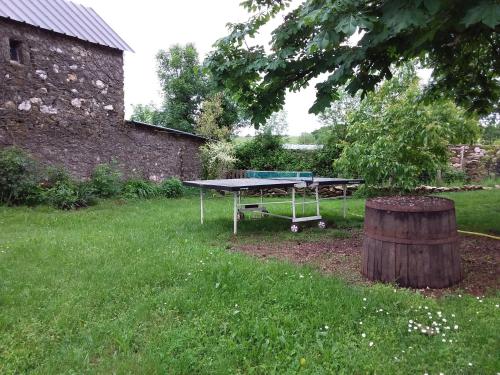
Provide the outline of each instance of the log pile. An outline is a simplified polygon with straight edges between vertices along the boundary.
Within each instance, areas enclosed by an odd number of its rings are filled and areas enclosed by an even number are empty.
[[[320,198],[331,198],[343,196],[343,187],[340,185],[327,185],[319,187],[319,194]],[[266,188],[262,192],[265,197],[275,196],[273,197],[279,197],[287,195],[291,193],[285,189],[281,188]],[[358,185],[347,185],[347,194],[349,197],[358,187]],[[260,191],[249,191],[245,193],[248,196],[260,196]],[[306,195],[310,196],[315,194],[315,190],[310,188],[306,188]],[[305,188],[300,188],[296,189],[297,196],[302,196]]]
[[[482,190],[486,188],[480,185],[467,185],[451,187],[437,187],[433,186],[421,185],[415,189],[415,192],[420,193],[433,193],[450,192],[467,191]]]

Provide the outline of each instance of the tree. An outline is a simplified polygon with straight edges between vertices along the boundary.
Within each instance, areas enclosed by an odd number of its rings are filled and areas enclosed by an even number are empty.
[[[192,43],[185,46],[173,45],[167,50],[161,50],[156,54],[157,66],[157,73],[162,87],[163,103],[159,108],[152,104],[134,106],[131,120],[159,125],[190,132],[196,132],[201,129],[202,135],[213,136],[207,133],[208,129],[204,127],[209,117],[213,116],[214,104],[219,105],[221,110],[216,119],[217,126],[227,130],[232,134],[236,128],[245,124],[245,118],[235,102],[227,95],[216,87],[209,73],[204,70],[198,59],[198,52]],[[202,117],[204,125],[200,126],[199,122]],[[210,113],[204,114],[204,106]]]
[[[430,104],[423,103],[420,99],[422,92],[414,72],[403,69],[399,75],[386,82],[378,89],[363,100],[359,108],[348,115],[349,122],[347,140],[339,160],[333,165],[347,175],[362,176],[369,185],[386,186],[401,190],[409,190],[419,183],[423,177],[434,177],[437,170],[447,165],[449,159],[448,144],[473,142],[479,134],[478,120],[470,117],[466,112],[447,99],[438,100]]]
[[[167,122],[165,118],[165,113],[159,110],[153,104],[145,105],[140,104],[133,106],[133,112],[131,116],[131,120],[134,121],[158,125],[167,125]]]
[[[176,45],[171,46],[168,50],[161,50],[156,54],[157,66],[157,73],[162,87],[163,97],[162,111],[164,114],[165,125],[174,128],[190,132],[194,131],[196,120],[201,102],[208,92],[208,78],[204,74],[199,62],[198,53],[194,45],[189,43],[186,46]]]
[[[301,144],[315,144],[315,138],[311,133],[303,132],[302,132],[298,138],[298,143]]]
[[[232,129],[221,122],[224,111],[222,104],[222,94],[218,93],[203,102],[201,115],[199,116],[196,127],[196,132],[201,135],[214,140],[228,140],[232,132]]]
[[[236,106],[221,92],[213,94],[202,102],[200,114],[197,120],[195,129],[196,133],[211,139],[214,140],[229,140],[231,136],[237,128],[246,125],[244,118],[240,114]]]
[[[339,89],[339,96],[337,100],[331,103],[330,107],[326,108],[323,112],[318,115],[320,121],[324,126],[321,130],[313,132],[320,143],[329,144],[333,142],[339,143],[345,140],[347,135],[348,117],[349,113],[358,108],[360,104],[360,99],[359,95],[351,96],[343,89]]]
[[[467,0],[459,2],[448,0],[400,0],[370,1],[348,0],[341,1],[307,0],[286,15],[281,25],[272,32],[271,53],[267,54],[263,46],[251,45],[251,40],[261,28],[290,4],[290,0],[245,0],[242,5],[253,14],[248,22],[231,25],[231,33],[218,41],[207,62],[217,84],[229,90],[237,101],[250,115],[254,124],[263,124],[271,114],[283,107],[287,90],[297,91],[308,85],[310,80],[324,73],[328,74],[327,79],[316,85],[317,99],[309,112],[320,113],[339,97],[339,89],[344,86],[351,96],[361,91],[362,98],[384,80],[392,77],[394,68],[407,61],[417,58],[434,72],[426,94],[433,97],[448,96],[471,111],[484,115],[498,107],[500,96],[500,40],[499,36],[500,6],[497,0]]]
[[[500,142],[500,113],[496,112],[480,120],[482,133],[481,136],[481,141],[486,144],[494,144]]]
[[[273,113],[263,126],[258,129],[257,134],[272,136],[278,136],[280,137],[285,135],[288,130],[288,121],[287,116],[288,116],[286,111],[283,110],[278,112]]]

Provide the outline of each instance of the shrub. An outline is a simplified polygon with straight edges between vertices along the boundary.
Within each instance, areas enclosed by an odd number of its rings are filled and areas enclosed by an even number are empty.
[[[452,167],[448,167],[443,171],[442,176],[442,180],[446,183],[464,183],[469,181],[469,178],[465,172],[459,169],[454,168]]]
[[[71,181],[71,177],[67,171],[62,167],[58,167],[50,166],[46,169],[44,181],[44,186],[51,188],[55,186],[58,182],[64,183],[68,183]]]
[[[96,203],[96,199],[92,185],[88,182],[78,183],[71,181],[58,181],[55,185],[46,191],[46,199],[49,204],[56,208],[67,210],[86,207]]]
[[[449,163],[448,144],[473,142],[478,130],[478,120],[470,117],[466,111],[447,100],[435,100],[431,103],[421,102],[422,90],[414,73],[404,73],[387,81],[363,100],[358,108],[348,115],[349,122],[347,140],[348,144],[343,149],[340,157],[333,165],[349,177],[363,176],[367,184],[382,187],[389,186],[399,191],[410,191],[421,183],[423,176],[435,176],[437,171]]]
[[[224,175],[234,167],[236,160],[234,154],[235,152],[233,143],[222,141],[210,142],[200,148],[203,167],[205,177],[210,178],[217,178],[224,177]]]
[[[18,204],[36,204],[42,201],[41,187],[39,186],[40,178],[40,169],[36,162],[24,152],[16,148],[9,148],[0,151],[0,203],[11,205]]]
[[[184,188],[181,181],[179,179],[175,178],[171,178],[165,180],[160,184],[159,189],[160,194],[168,198],[174,198],[181,197],[184,193]]]
[[[117,195],[121,192],[122,187],[121,174],[119,170],[115,167],[111,165],[107,164],[99,164],[93,171],[91,175],[91,183],[95,193],[97,196],[106,198],[109,197],[113,197]]]
[[[148,199],[156,197],[160,194],[158,186],[154,183],[149,181],[138,179],[133,179],[135,180],[130,180],[125,183],[123,187],[123,195],[127,198],[135,198]]]

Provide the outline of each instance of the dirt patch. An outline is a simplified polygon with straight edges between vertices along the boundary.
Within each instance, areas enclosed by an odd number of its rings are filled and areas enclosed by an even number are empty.
[[[264,259],[272,258],[283,259],[300,264],[311,264],[323,272],[341,277],[349,282],[359,284],[368,284],[372,283],[360,274],[361,264],[361,251],[363,236],[362,231],[352,231],[350,238],[333,238],[327,241],[311,242],[304,241],[266,242],[248,244],[235,242],[232,249]],[[500,241],[482,237],[461,235],[461,255],[464,272],[464,279],[458,284],[452,287],[443,289],[418,289],[425,295],[438,297],[448,293],[461,291],[479,296],[494,292],[499,289],[500,285],[499,277],[500,273],[499,265],[500,257]]]

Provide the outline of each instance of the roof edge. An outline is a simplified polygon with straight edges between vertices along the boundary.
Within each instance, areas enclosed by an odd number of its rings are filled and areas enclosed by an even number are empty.
[[[125,120],[125,123],[131,124],[133,126],[138,126],[136,125],[148,127],[174,134],[179,135],[195,138],[205,141],[209,141],[209,138],[195,134],[171,128],[158,125],[151,124],[138,121],[130,120]]]

